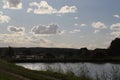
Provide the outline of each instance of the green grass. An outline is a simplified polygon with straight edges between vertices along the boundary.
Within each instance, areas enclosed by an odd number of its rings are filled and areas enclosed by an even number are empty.
[[[45,71],[39,71],[29,70],[19,66],[17,66],[14,64],[6,62],[7,61],[0,60],[0,70],[3,70],[1,71],[0,72],[0,80],[27,80],[25,79],[21,79],[19,76],[21,76],[28,79],[33,80],[59,80],[57,79],[64,80],[93,80],[90,78],[85,76],[81,76],[79,77],[75,76],[72,72],[67,72],[66,74],[50,71],[51,70]],[[15,75],[14,75],[13,74],[19,75],[17,78]],[[12,74],[12,75],[10,74],[11,72]]]

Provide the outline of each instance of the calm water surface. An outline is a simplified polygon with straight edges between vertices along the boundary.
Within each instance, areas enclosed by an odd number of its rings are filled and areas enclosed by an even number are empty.
[[[83,74],[83,72],[88,75],[92,77],[95,77],[96,75],[100,76],[104,74],[108,77],[112,75],[112,74],[116,74],[119,75],[120,71],[120,64],[105,63],[103,64],[87,63],[16,63],[17,65],[22,66],[29,69],[34,70],[52,70],[60,72],[64,72],[71,71],[77,75],[79,76],[81,73],[82,72]]]

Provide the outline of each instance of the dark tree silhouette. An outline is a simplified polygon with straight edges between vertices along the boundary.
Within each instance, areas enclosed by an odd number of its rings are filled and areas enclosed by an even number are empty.
[[[5,58],[9,60],[13,59],[15,55],[13,48],[9,46],[6,50],[5,54]]]
[[[81,55],[81,57],[89,57],[89,51],[85,46],[83,49],[82,47],[79,51]]]
[[[116,38],[116,39],[112,41],[108,50],[109,50],[110,55],[115,56],[120,56],[120,38]]]

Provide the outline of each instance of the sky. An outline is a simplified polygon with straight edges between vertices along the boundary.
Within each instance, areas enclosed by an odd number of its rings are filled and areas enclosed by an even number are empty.
[[[16,47],[48,47],[69,48],[78,48],[87,47],[88,49],[103,48],[108,48],[110,44],[111,41],[120,35],[120,0],[0,0],[0,47],[5,47],[9,46]]]

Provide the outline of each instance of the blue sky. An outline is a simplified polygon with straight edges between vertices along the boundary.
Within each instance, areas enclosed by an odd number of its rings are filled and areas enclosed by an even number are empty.
[[[114,1],[112,0],[83,0],[33,0],[0,0],[0,46],[3,47],[9,46],[18,47],[56,47],[73,48],[77,48],[86,47],[90,49],[99,48],[107,48],[112,40],[116,37],[119,37],[120,33],[120,4],[119,6],[120,2],[119,0]]]

